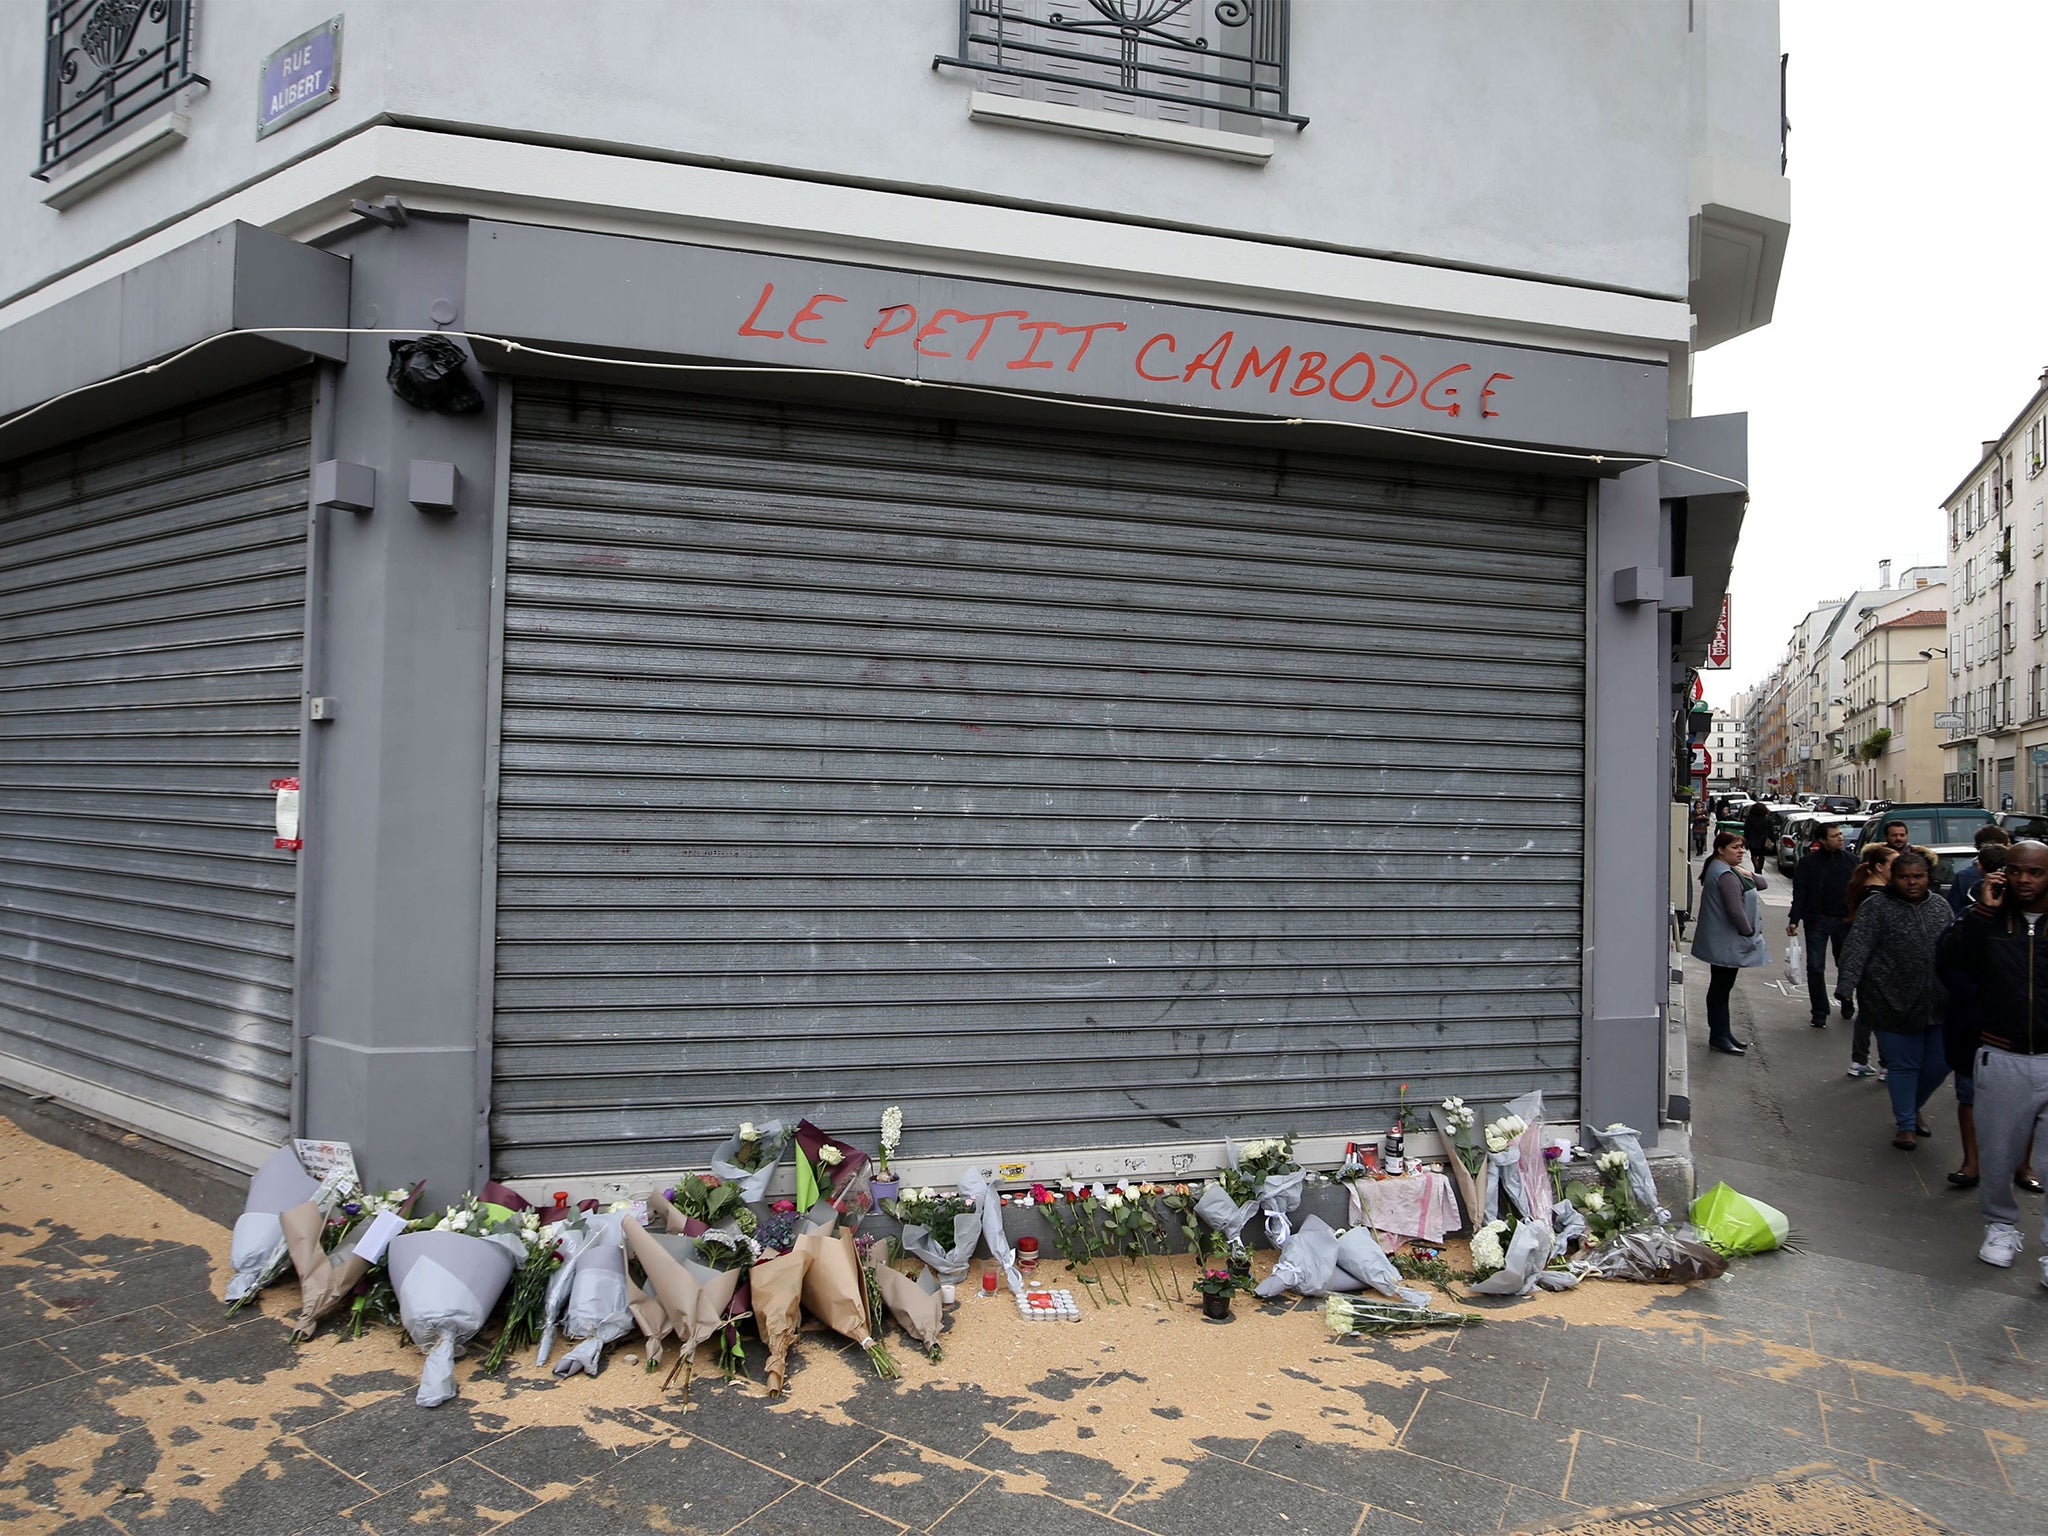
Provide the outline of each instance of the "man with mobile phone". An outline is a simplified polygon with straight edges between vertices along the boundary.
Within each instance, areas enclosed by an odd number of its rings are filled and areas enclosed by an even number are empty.
[[[1987,1229],[1978,1256],[1988,1264],[2008,1268],[2024,1247],[2014,1183],[2036,1131],[2048,1130],[2048,924],[2048,844],[2029,839],[2012,845],[2003,868],[1988,872],[1966,916],[1943,936],[1939,949],[1941,965],[1968,973],[1976,982],[1980,1041],[1974,1061],[1975,1115],[1979,1147],[1980,1198]],[[2041,1283],[2048,1287],[2048,1256],[2041,1259]],[[2043,1223],[2042,1241],[2048,1245],[2048,1223]]]

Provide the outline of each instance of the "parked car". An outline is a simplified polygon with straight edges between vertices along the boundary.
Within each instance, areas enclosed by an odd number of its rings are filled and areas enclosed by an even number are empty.
[[[1783,831],[1779,836],[1776,863],[1780,872],[1789,875],[1794,873],[1798,859],[1826,826],[1838,825],[1843,828],[1845,846],[1854,846],[1866,818],[1860,814],[1846,816],[1828,812],[1814,811],[1788,818]]]
[[[2029,839],[2048,841],[2048,815],[2017,812],[1997,813],[1996,820],[2008,833],[2014,841]]]
[[[1861,803],[1855,796],[1841,795],[1822,795],[1815,800],[1815,809],[1841,815],[1853,814],[1862,809]]]
[[[1998,820],[1993,814],[1981,808],[1947,803],[1899,803],[1869,817],[1857,842],[1858,851],[1869,842],[1882,840],[1884,827],[1895,821],[1905,822],[1910,843],[1936,855],[1935,886],[1944,888],[1953,878],[1955,871],[1975,858],[1974,832]]]

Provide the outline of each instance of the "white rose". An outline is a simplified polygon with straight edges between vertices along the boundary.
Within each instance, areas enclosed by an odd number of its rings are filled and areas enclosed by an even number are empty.
[[[844,1155],[838,1147],[829,1144],[821,1147],[819,1154],[819,1161],[826,1166],[836,1166],[842,1162]]]
[[[938,1198],[937,1191],[932,1187],[926,1187],[919,1191],[918,1198],[922,1201],[929,1202],[934,1201]]]
[[[753,1140],[758,1138],[758,1131],[752,1122],[742,1122],[738,1129],[738,1134],[742,1140]]]
[[[1590,1213],[1598,1214],[1606,1212],[1607,1203],[1605,1195],[1600,1190],[1588,1190],[1584,1196],[1584,1204]]]
[[[1124,1202],[1123,1196],[1115,1191],[1111,1191],[1103,1197],[1101,1202],[1104,1209],[1112,1211],[1121,1207]]]

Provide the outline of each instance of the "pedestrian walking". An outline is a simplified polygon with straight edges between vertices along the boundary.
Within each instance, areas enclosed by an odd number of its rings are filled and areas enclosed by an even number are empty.
[[[1895,1129],[1892,1146],[1910,1152],[1932,1132],[1922,1117],[1923,1106],[1949,1074],[1946,1048],[1939,1024],[1941,993],[1934,971],[1938,941],[1955,920],[1952,911],[1930,889],[1932,862],[1919,852],[1907,851],[1892,860],[1889,885],[1866,896],[1845,945],[1837,985],[1838,996],[1855,1001],[1858,1013],[1876,1038],[1885,1061]]]
[[[1889,844],[1877,843],[1864,848],[1848,881],[1844,896],[1845,916],[1852,927],[1864,900],[1871,892],[1884,890],[1889,884],[1891,864],[1898,854]],[[1867,1020],[1855,1012],[1853,999],[1843,1004],[1844,1018],[1855,1021],[1852,1036],[1852,1059],[1846,1074],[1852,1078],[1873,1077],[1884,1080],[1884,1066],[1872,1067],[1869,1062],[1873,1036]]]
[[[1769,957],[1761,929],[1760,892],[1767,884],[1760,870],[1753,874],[1744,872],[1745,839],[1739,834],[1721,833],[1715,838],[1713,855],[1703,865],[1698,920],[1693,939],[1693,955],[1710,965],[1710,981],[1706,1001],[1711,1051],[1738,1056],[1745,1054],[1746,1045],[1736,1040],[1732,1031],[1731,996],[1739,970],[1769,964]]]
[[[1980,1201],[1986,1227],[1978,1257],[1988,1264],[2009,1268],[2024,1246],[2014,1185],[2029,1143],[2048,1127],[2048,988],[2036,980],[2048,976],[2048,942],[2041,919],[2048,910],[2048,845],[2025,839],[2011,847],[2004,868],[1987,874],[1967,915],[1953,926],[1940,945],[1943,964],[1971,974],[1977,987],[1979,1044],[1974,1063],[1976,1124],[1981,1172]],[[2048,1287],[2048,1256],[2040,1265],[2041,1284]],[[2040,1235],[2048,1245],[2048,1222]]]
[[[1985,875],[1995,865],[1987,865],[1985,861],[1987,850],[1998,848],[1998,863],[2002,864],[2005,851],[2013,840],[2005,829],[1995,824],[1987,824],[1977,830],[1973,837],[1978,856],[1955,874],[1946,894],[1947,900],[1958,919],[1966,912]]]
[[[1761,801],[1750,806],[1744,817],[1742,835],[1755,871],[1761,878],[1764,858],[1774,850],[1772,846],[1774,842],[1771,813]]]
[[[1792,900],[1787,929],[1788,938],[1804,929],[1806,975],[1813,1028],[1826,1027],[1831,1011],[1826,980],[1826,963],[1831,948],[1838,973],[1849,924],[1846,900],[1848,883],[1859,861],[1846,851],[1841,824],[1825,825],[1816,844],[1799,859],[1794,870]],[[1843,1004],[1844,1019],[1854,1016],[1853,1004]]]
[[[1945,957],[1937,957],[1937,974],[1946,995],[1944,1038],[1955,1091],[1960,1149],[1960,1165],[1946,1176],[1949,1184],[1959,1190],[1976,1188],[1980,1181],[1979,1151],[1974,1114],[1974,1062],[1980,1042],[1978,990],[1974,974],[1956,969]],[[1985,874],[2004,868],[2008,850],[2007,844],[1988,844],[1979,852],[1977,864]],[[2013,1178],[2018,1187],[2039,1193],[2043,1187],[2032,1169],[2032,1147],[2030,1143]],[[1950,897],[1961,882],[1961,876],[1951,885]],[[1981,882],[1972,885],[1972,902]]]
[[[1694,857],[1700,857],[1706,852],[1709,834],[1712,828],[1712,818],[1706,803],[1702,801],[1694,804],[1690,821],[1692,853]]]

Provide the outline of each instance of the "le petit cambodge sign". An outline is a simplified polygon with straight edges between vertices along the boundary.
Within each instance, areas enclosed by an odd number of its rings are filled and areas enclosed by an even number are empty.
[[[297,37],[265,58],[259,84],[257,137],[263,137],[332,102],[339,93],[341,18],[337,17]]]
[[[475,333],[529,344],[856,373],[1047,395],[1417,430],[1447,437],[1622,455],[1658,455],[1666,450],[1664,366],[1658,363],[1047,287],[1036,287],[637,238],[478,220],[470,225],[467,322]]]

